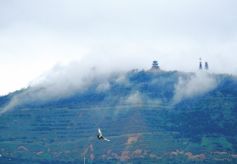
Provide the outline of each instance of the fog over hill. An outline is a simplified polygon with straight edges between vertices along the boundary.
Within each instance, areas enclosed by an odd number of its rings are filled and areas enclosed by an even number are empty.
[[[72,0],[68,1],[62,0],[42,0],[38,2],[27,0],[11,0],[9,1],[0,1],[0,58],[0,73],[1,77],[0,90],[0,95],[6,94],[27,85],[30,80],[35,78],[58,63],[70,63],[70,61],[80,61],[84,58],[93,63],[100,62],[102,66],[110,71],[110,67],[125,68],[130,69],[140,67],[147,68],[149,62],[155,58],[159,58],[162,63],[162,68],[169,70],[195,71],[196,60],[200,57],[211,62],[212,71],[216,72],[237,74],[236,58],[237,48],[237,13],[236,8],[237,4],[236,0],[198,0],[200,1],[192,0],[148,0],[144,1],[134,0],[126,0],[114,1],[102,0],[98,2],[97,0]]]
[[[94,68],[82,71],[82,74],[73,73],[74,68],[55,67],[53,72],[44,76],[26,88],[1,97],[0,133],[2,134],[0,138],[0,162],[27,163],[75,163],[82,162],[85,156],[86,161],[98,163],[135,162],[150,163],[154,162],[213,163],[223,162],[232,163],[237,162],[237,133],[236,129],[237,123],[237,77],[225,74],[214,74],[204,70],[193,73],[175,71],[153,70],[138,70],[110,72]],[[112,142],[101,142],[96,138],[97,128],[101,128],[104,133]]]
[[[169,163],[237,163],[237,18],[237,0],[142,0],[121,0],[117,1],[105,0],[42,0],[38,1],[26,0],[1,0],[0,5],[0,145],[0,164],[42,164],[116,163]],[[101,135],[97,138],[98,127],[102,130],[104,136],[108,138],[111,142],[103,142]]]
[[[152,86],[163,87],[167,81],[163,81],[164,78],[170,78],[165,76],[172,74],[171,79],[166,79],[171,83],[168,91],[172,99],[169,96],[169,103],[175,104],[187,98],[204,94],[217,86],[218,82],[215,74],[209,73],[205,70],[194,73],[185,73],[173,71],[164,71],[159,69],[155,70],[150,69],[146,70],[142,70],[134,69],[128,73],[124,70],[116,71],[104,69],[101,67],[88,67],[88,65],[77,65],[83,62],[78,63],[76,62],[66,66],[57,65],[52,69],[31,82],[31,83],[27,88],[23,89],[18,92],[10,94],[11,99],[6,105],[2,106],[1,113],[6,112],[18,106],[35,102],[42,104],[53,101],[54,102],[69,98],[79,94],[85,93],[89,90],[94,90],[96,94],[106,93],[106,92],[110,93],[111,89],[113,90],[113,85],[119,85],[125,87],[131,88],[131,91],[128,93],[127,98],[117,102],[118,103],[141,103],[153,97],[147,97],[146,93],[139,91],[139,88],[132,88],[133,82],[130,78],[131,75],[144,73],[144,77],[147,78],[152,79],[151,81],[146,81],[146,79],[139,79],[139,80],[149,82]],[[162,98],[167,99],[166,95],[162,95],[162,97],[158,97],[155,101],[160,102]],[[154,74],[156,78],[153,79]],[[142,74],[140,78],[143,78]]]

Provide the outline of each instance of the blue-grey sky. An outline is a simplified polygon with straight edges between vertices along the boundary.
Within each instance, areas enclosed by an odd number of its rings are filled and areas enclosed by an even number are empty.
[[[196,71],[199,57],[209,62],[210,68],[212,72],[237,74],[237,9],[237,0],[231,0],[126,0],[89,0],[85,1],[79,0],[1,0],[0,5],[0,94],[4,94],[27,86],[32,80],[37,82],[38,77],[58,65],[70,66],[75,61],[85,67],[95,66],[100,67],[104,70],[112,70],[138,68],[149,69],[152,60],[157,59],[163,69],[172,70],[176,69],[184,71]],[[84,70],[80,66],[73,74],[80,73]]]

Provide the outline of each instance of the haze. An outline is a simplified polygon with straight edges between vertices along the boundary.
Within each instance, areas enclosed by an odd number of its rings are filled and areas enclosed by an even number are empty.
[[[144,69],[149,69],[151,64],[152,60],[158,60],[162,69],[169,70],[196,71],[198,66],[198,60],[201,56],[204,62],[208,60],[211,72],[220,73],[237,74],[237,10],[236,12],[237,2],[234,0],[198,0],[148,0],[144,1],[134,0],[121,0],[117,1],[103,0],[98,1],[94,0],[83,1],[79,0],[72,0],[68,1],[58,0],[43,0],[39,1],[21,0],[9,0],[7,1],[0,1],[0,74],[1,78],[0,87],[0,94],[3,95],[21,88],[26,87],[34,81],[38,81],[42,75],[50,73],[54,74],[55,67],[61,66],[67,70],[73,69],[76,62],[80,67],[74,67],[78,70],[73,70],[73,75],[82,73],[87,68],[95,67],[104,71],[127,70],[135,68]]]

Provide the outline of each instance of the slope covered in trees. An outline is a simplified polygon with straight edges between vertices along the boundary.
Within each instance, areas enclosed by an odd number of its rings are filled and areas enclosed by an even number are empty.
[[[93,78],[88,85],[82,89],[74,90],[73,94],[65,96],[52,97],[45,87],[35,89],[31,87],[0,98],[1,110],[5,112],[0,115],[0,162],[11,163],[80,163],[85,158],[87,162],[101,163],[132,162],[152,163],[156,162],[171,163],[237,163],[237,81],[235,76],[210,74],[204,72],[194,73],[186,73],[174,71],[170,72],[162,71],[153,72],[145,71],[133,71],[126,73],[120,73],[112,74],[103,78]],[[99,126],[111,142],[101,142],[97,140],[96,136]]]

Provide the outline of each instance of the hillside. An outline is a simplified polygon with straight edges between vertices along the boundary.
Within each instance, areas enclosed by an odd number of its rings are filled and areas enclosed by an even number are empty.
[[[87,163],[114,163],[118,162],[149,163],[237,163],[237,77],[223,74],[210,74],[206,72],[192,73],[187,73],[175,71],[142,71],[134,70],[126,73],[116,73],[105,76],[97,76],[90,79],[88,83],[81,88],[73,89],[73,93],[63,96],[59,96],[60,91],[50,90],[51,87],[29,87],[0,98],[1,113],[0,118],[0,163],[83,163],[84,156]],[[99,126],[111,142],[101,142],[97,140],[96,136]]]

